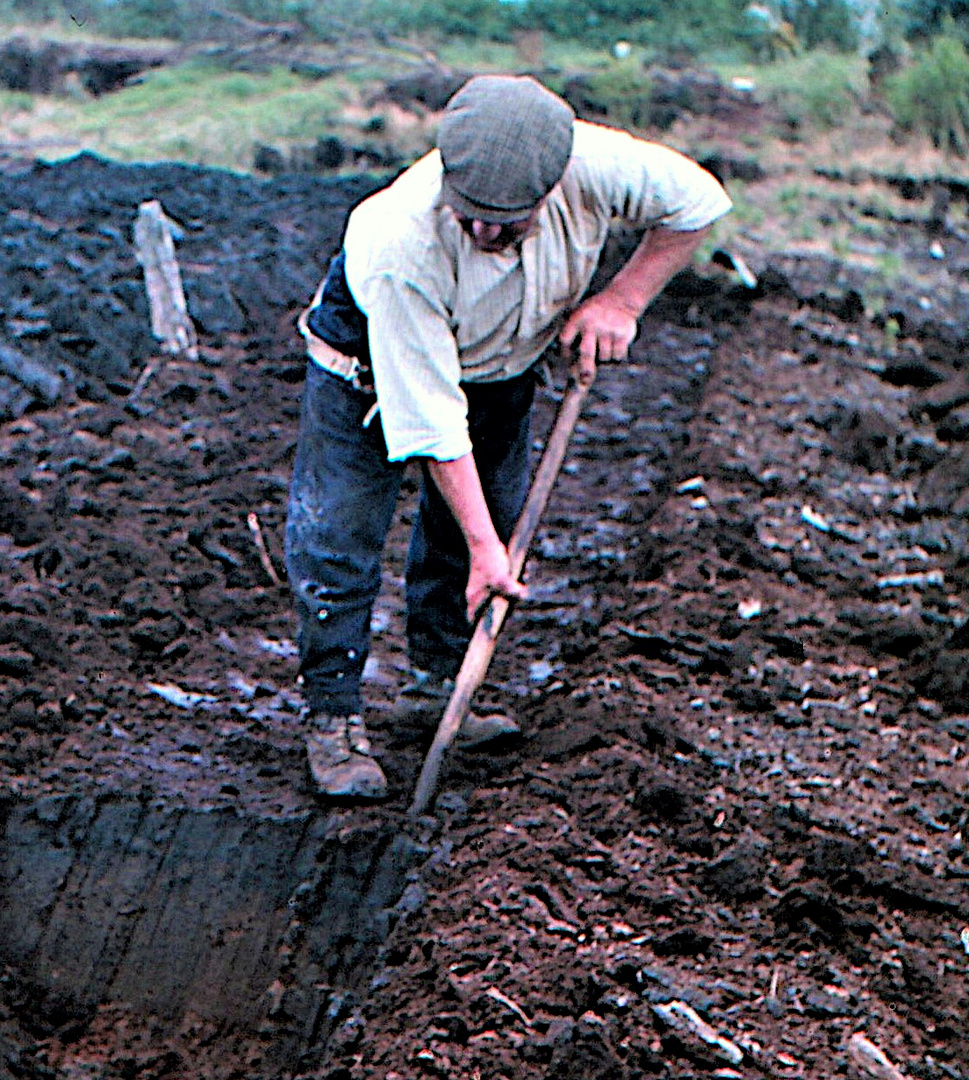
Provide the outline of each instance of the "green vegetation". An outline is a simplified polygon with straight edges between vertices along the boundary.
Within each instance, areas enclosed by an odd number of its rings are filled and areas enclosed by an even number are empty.
[[[601,48],[621,39],[646,48],[697,55],[719,51],[725,41],[756,51],[756,25],[747,12],[748,0],[634,0],[511,0],[480,0],[472,5],[463,0],[230,0],[219,6],[204,0],[0,0],[0,18],[9,21],[58,21],[65,26],[84,24],[91,32],[117,36],[195,38],[217,19],[217,8],[268,23],[291,22],[323,42],[378,29],[385,35],[431,34],[439,39],[462,36],[510,42],[517,32],[535,31]],[[858,36],[853,0],[775,0],[778,17],[792,25],[808,47],[854,48]]]
[[[851,246],[849,240],[845,235],[835,235],[831,241],[832,253],[842,262],[847,261],[851,252]]]
[[[583,0],[484,0],[472,6],[461,0],[228,0],[217,7],[208,0],[0,0],[0,24],[43,26],[43,34],[73,38],[102,35],[190,40],[245,38],[248,19],[297,29],[301,46],[319,46],[315,74],[287,69],[241,71],[197,62],[148,73],[136,85],[100,98],[88,98],[79,86],[60,97],[35,100],[27,94],[0,93],[0,123],[13,139],[47,138],[73,151],[84,148],[130,160],[165,156],[249,169],[256,143],[283,148],[333,133],[350,138],[377,134],[396,143],[404,156],[424,150],[429,132],[416,126],[404,133],[391,113],[374,117],[365,105],[372,87],[396,73],[409,72],[422,51],[456,71],[535,70],[556,90],[579,75],[592,100],[613,122],[646,130],[662,123],[651,107],[655,66],[672,66],[683,59],[718,72],[724,80],[744,75],[771,116],[781,118],[774,132],[790,143],[816,144],[828,134],[827,150],[835,160],[858,153],[863,118],[891,112],[897,133],[928,138],[945,153],[969,156],[969,3],[965,0],[762,0],[762,16],[752,17],[747,0]],[[902,67],[870,84],[867,50],[886,44]],[[327,77],[331,47],[354,51],[353,61]],[[690,101],[666,101],[664,116],[689,115]],[[737,140],[750,146],[751,132],[738,130]]]
[[[860,28],[850,6],[840,0],[812,0],[812,3],[791,3],[784,5],[790,22],[804,49],[829,48],[844,52],[855,51],[860,41]]]
[[[572,91],[613,123],[638,129],[703,161],[705,155],[755,159],[763,175],[738,169],[727,181],[735,209],[704,242],[701,259],[718,247],[743,253],[749,243],[826,253],[863,273],[866,310],[878,312],[885,296],[915,273],[891,242],[893,220],[912,217],[914,201],[877,179],[900,172],[929,180],[952,171],[945,155],[969,155],[969,0],[761,0],[780,22],[751,21],[745,0],[513,0],[298,0],[225,0],[218,8],[209,0],[0,0],[0,23],[39,39],[140,39],[203,46],[185,53],[206,56],[147,71],[130,85],[98,97],[87,94],[77,79],[47,96],[0,90],[0,127],[5,145],[57,159],[87,150],[122,161],[174,160],[251,172],[260,146],[280,153],[261,155],[261,167],[310,165],[324,141],[392,149],[395,160],[413,160],[432,144],[435,116],[396,105],[377,92],[397,76],[421,75],[424,59],[454,72],[531,70],[558,92]],[[706,94],[736,110],[727,121],[708,112]],[[245,20],[289,27],[286,34],[263,36]],[[868,53],[882,45],[890,63],[875,70]],[[699,71],[736,85],[729,96]],[[863,25],[857,15],[865,5],[879,16]],[[893,347],[898,328],[886,323],[886,349]],[[969,214],[960,204],[951,210],[964,223]]]
[[[800,184],[795,183],[783,186],[778,193],[777,200],[780,211],[787,216],[796,218],[802,215],[804,208],[804,192]]]
[[[953,24],[948,23],[945,31],[936,38],[915,64],[892,78],[886,86],[886,95],[899,128],[904,132],[927,132],[937,148],[964,156],[969,152],[969,51],[954,31]]]
[[[969,4],[964,0],[762,0],[759,6],[770,14],[767,20],[751,15],[749,0],[584,0],[480,0],[472,5],[463,0],[226,0],[218,5],[206,0],[0,0],[0,23],[59,23],[66,29],[82,26],[90,33],[119,37],[143,37],[194,40],[235,14],[266,23],[291,23],[319,41],[343,40],[349,35],[431,35],[439,41],[459,37],[511,42],[519,32],[541,31],[552,37],[604,49],[619,39],[662,53],[678,52],[707,57],[731,51],[752,58],[777,55],[764,36],[782,24],[792,29],[801,50],[825,49],[847,53],[882,42],[926,41],[942,32],[948,21],[962,40],[969,40]]]
[[[797,136],[806,131],[827,130],[842,124],[857,112],[859,103],[867,93],[868,76],[865,60],[856,54],[842,54],[820,50],[782,59],[758,69],[756,79],[760,94],[778,106],[791,135]]]
[[[945,30],[948,24],[964,41],[969,40],[969,8],[964,0],[894,0],[893,5],[897,4],[905,36],[911,39],[928,40]]]
[[[875,258],[876,271],[887,284],[896,284],[900,279],[904,270],[904,264],[901,256],[893,251],[885,251],[879,253]]]
[[[308,81],[283,68],[263,73],[226,72],[210,65],[196,63],[148,72],[138,84],[98,99],[57,98],[31,103],[29,94],[0,94],[0,122],[11,134],[25,136],[38,124],[67,136],[72,143],[66,152],[88,149],[123,161],[154,160],[177,160],[251,170],[255,144],[262,142],[283,146],[295,142],[312,142],[322,130],[334,128],[347,101],[347,89],[334,81]]]
[[[0,91],[0,117],[4,117],[10,114],[29,114],[33,112],[35,105],[35,100],[32,94],[19,91]]]
[[[591,72],[586,78],[587,87],[592,97],[606,112],[611,121],[626,127],[646,127],[649,123],[649,108],[651,80],[643,65],[635,58],[620,62],[615,62]]]
[[[752,200],[746,190],[746,186],[732,185],[731,190],[734,205],[733,210],[726,223],[731,228],[735,230],[745,229],[756,230],[763,226],[767,217],[767,213],[763,205]]]
[[[458,37],[448,38],[434,44],[434,52],[441,62],[455,70],[490,71],[543,70],[543,80],[555,88],[562,73],[593,71],[603,66],[609,59],[603,49],[572,39],[557,38],[540,32],[516,34],[513,41],[501,41],[476,37]],[[643,63],[646,57],[640,53],[638,59]]]

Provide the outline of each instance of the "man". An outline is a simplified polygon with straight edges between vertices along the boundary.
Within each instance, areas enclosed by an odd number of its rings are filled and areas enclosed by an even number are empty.
[[[507,543],[527,492],[529,431],[535,364],[555,338],[577,350],[577,377],[591,380],[597,361],[625,358],[643,311],[673,275],[686,266],[713,222],[730,209],[729,199],[713,176],[672,150],[576,119],[566,103],[529,77],[483,76],[471,79],[448,103],[439,126],[438,147],[350,213],[343,245],[300,323],[310,355],[287,525],[287,562],[300,622],[299,638],[310,770],[321,795],[380,799],[387,789],[363,724],[360,682],[369,647],[371,609],[380,584],[380,563],[406,460],[420,460],[424,482],[406,568],[408,648],[419,684],[442,693],[460,666],[475,614],[492,594],[521,598],[525,588],[510,572]],[[638,248],[601,293],[583,299],[615,218],[644,230]],[[496,720],[470,718],[471,736],[486,737]]]

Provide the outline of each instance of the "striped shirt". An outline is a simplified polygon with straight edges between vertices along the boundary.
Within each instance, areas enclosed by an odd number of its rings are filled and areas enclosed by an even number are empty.
[[[702,229],[730,210],[730,200],[717,180],[693,161],[671,149],[598,125],[576,120],[573,154],[561,180],[545,199],[533,228],[520,245],[497,254],[478,251],[441,198],[442,165],[437,150],[425,156],[388,186],[359,205],[349,216],[344,242],[346,281],[355,303],[366,318],[373,375],[390,461],[422,456],[451,461],[471,451],[462,381],[506,380],[527,370],[559,333],[566,318],[587,290],[613,222],[618,219],[636,227],[690,231]]]

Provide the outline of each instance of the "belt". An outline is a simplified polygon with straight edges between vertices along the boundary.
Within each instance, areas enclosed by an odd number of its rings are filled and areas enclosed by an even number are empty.
[[[345,355],[312,332],[307,322],[308,309],[299,316],[298,327],[306,342],[308,355],[318,366],[350,383],[358,391],[372,393],[374,389],[371,368],[356,357]]]

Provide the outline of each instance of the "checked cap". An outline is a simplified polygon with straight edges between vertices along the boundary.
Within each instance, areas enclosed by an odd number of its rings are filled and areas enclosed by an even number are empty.
[[[448,102],[438,130],[438,146],[444,166],[443,190],[446,201],[458,212],[487,222],[502,223],[526,217],[562,176],[572,151],[574,113],[568,104],[530,76],[485,75],[471,78]]]

